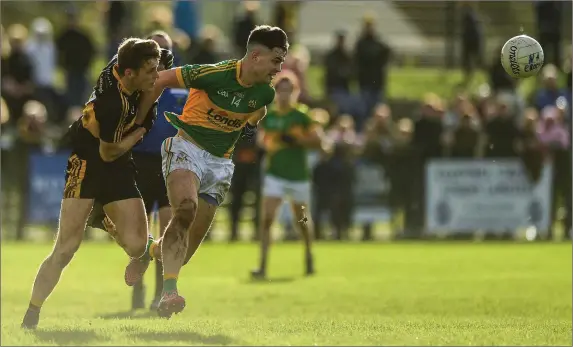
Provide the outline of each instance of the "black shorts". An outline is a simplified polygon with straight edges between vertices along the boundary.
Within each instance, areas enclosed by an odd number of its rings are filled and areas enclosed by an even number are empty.
[[[156,154],[141,152],[133,152],[133,158],[137,169],[136,182],[142,196],[147,214],[151,213],[156,202],[158,209],[164,207],[170,206],[168,198],[167,191],[162,171],[162,158],[160,154]]]
[[[141,198],[135,179],[136,175],[135,166],[132,160],[122,160],[109,163],[105,162],[99,157],[99,153],[88,152],[74,150],[70,156],[67,164],[64,193],[64,199],[70,198],[94,199],[103,205],[113,202],[133,198]]]

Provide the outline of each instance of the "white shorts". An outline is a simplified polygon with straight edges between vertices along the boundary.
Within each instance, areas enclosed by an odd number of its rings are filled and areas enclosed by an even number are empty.
[[[287,196],[294,202],[300,204],[308,204],[310,201],[310,191],[311,187],[309,181],[290,181],[267,174],[264,179],[263,196],[270,197],[276,197],[283,198]]]
[[[179,169],[189,170],[196,174],[200,182],[199,195],[205,194],[215,199],[218,205],[222,203],[230,187],[234,169],[234,165],[231,159],[218,157],[213,155],[201,148],[179,136],[175,136],[166,139],[163,143],[161,151],[162,157],[162,169],[165,180],[172,171]]]

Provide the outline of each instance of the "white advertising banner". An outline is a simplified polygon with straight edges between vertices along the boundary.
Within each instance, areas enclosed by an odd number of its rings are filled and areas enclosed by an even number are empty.
[[[535,183],[530,180],[521,161],[517,160],[436,160],[429,163],[426,168],[426,226],[428,232],[445,231],[474,231],[479,229],[491,231],[514,231],[518,228],[534,226],[541,232],[548,230],[550,223],[552,172],[552,164],[546,164],[543,169],[541,178]]]

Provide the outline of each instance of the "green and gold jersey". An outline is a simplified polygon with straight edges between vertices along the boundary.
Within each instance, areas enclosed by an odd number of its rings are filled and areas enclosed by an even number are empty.
[[[258,84],[251,86],[245,85],[240,79],[241,62],[237,60],[229,60],[214,64],[205,64],[187,65],[177,68],[176,73],[181,85],[190,89],[188,97],[181,116],[167,111],[165,115],[172,125],[188,134],[197,144],[210,153],[216,156],[230,158],[233,152],[235,144],[248,119],[259,110],[273,101],[275,93],[272,84]]]
[[[266,172],[271,175],[290,181],[303,181],[309,179],[309,170],[307,160],[307,149],[299,145],[291,145],[287,144],[281,140],[281,135],[286,134],[296,138],[304,135],[311,127],[314,122],[307,114],[308,108],[303,105],[299,105],[287,111],[280,111],[274,107],[269,110],[266,116],[261,122],[261,126],[264,131],[264,136],[263,140],[267,155],[266,160]]]

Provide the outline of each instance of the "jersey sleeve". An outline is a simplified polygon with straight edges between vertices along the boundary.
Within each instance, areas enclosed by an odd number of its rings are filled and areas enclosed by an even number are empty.
[[[213,86],[216,82],[217,72],[221,72],[221,69],[216,67],[216,65],[198,64],[189,64],[176,68],[176,73],[180,86],[188,89],[190,88],[204,90],[210,86]]]
[[[96,119],[99,124],[99,138],[103,141],[109,143],[116,143],[121,141],[123,131],[123,127],[121,117],[123,109],[123,106],[120,100],[107,96],[102,98],[96,99],[93,103],[93,111]]]

